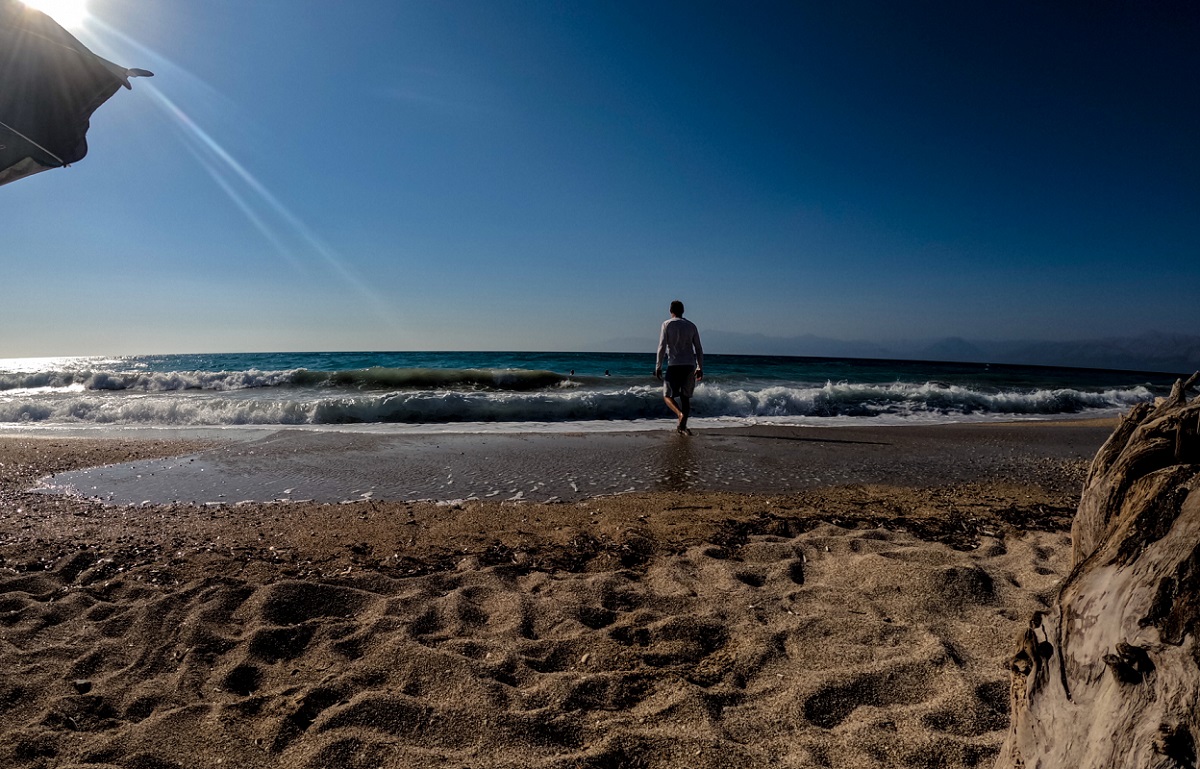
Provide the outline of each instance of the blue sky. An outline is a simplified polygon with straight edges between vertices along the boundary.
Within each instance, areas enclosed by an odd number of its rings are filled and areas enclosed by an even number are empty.
[[[0,267],[0,356],[331,349],[602,349],[615,340],[654,339],[670,299],[682,298],[702,330],[874,340],[944,337],[1050,340],[1132,335],[1151,330],[1200,334],[1200,10],[1190,3],[1078,2],[627,2],[207,0],[89,0],[90,19],[75,33],[98,54],[157,74],[117,93],[92,119],[89,156],[70,169],[51,171],[0,188],[6,237]]]

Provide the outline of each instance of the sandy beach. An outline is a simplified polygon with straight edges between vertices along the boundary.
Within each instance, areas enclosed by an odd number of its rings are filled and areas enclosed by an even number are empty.
[[[706,431],[684,446],[658,434],[480,439],[353,439],[354,462],[337,463],[348,439],[292,431],[241,443],[0,436],[0,765],[19,767],[589,767],[969,767],[990,765],[1007,729],[1009,647],[1034,610],[1045,607],[1070,559],[1069,527],[1087,463],[1114,426],[1109,421],[875,429]],[[102,465],[109,502],[30,489]],[[276,473],[312,483],[309,499],[277,499]],[[201,467],[243,484],[227,494],[195,481]],[[548,490],[505,502],[515,474]],[[623,476],[629,487],[592,493],[586,479]],[[459,485],[439,490],[430,478],[436,465]]]

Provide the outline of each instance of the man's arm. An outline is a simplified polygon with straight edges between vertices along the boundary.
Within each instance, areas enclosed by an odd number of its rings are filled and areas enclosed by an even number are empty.
[[[698,329],[695,329],[693,336],[693,347],[696,358],[696,370],[698,379],[702,377],[703,359],[703,350]]]
[[[655,378],[661,378],[662,365],[666,352],[667,344],[666,331],[667,325],[665,321],[660,330],[660,337],[656,354],[655,373]]]

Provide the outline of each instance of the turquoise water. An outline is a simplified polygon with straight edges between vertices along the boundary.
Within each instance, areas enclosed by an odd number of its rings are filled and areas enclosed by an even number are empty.
[[[598,426],[668,417],[653,372],[654,354],[517,352],[340,352],[336,353],[272,353],[0,360],[0,424],[185,426],[401,424],[405,425],[474,424]],[[842,424],[869,421],[895,423],[1110,415],[1169,391],[1174,375],[1024,366],[768,356],[708,355],[693,405],[695,419],[714,424]]]

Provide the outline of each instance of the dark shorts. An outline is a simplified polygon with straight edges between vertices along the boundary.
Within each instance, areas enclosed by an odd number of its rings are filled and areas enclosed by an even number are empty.
[[[696,382],[694,365],[682,365],[680,366],[667,366],[664,378],[664,396],[669,398],[678,397],[692,397]]]

